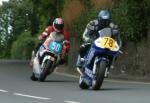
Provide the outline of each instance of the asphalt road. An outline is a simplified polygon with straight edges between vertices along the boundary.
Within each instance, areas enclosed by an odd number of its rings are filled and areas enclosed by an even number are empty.
[[[55,74],[54,73],[47,78],[45,82],[34,82],[29,79],[29,77],[31,74],[32,70],[29,68],[27,63],[21,62],[15,63],[17,62],[0,62],[0,103],[150,103],[150,84],[136,83],[121,82],[111,81],[105,81],[103,85],[101,90],[97,91],[89,90],[81,90],[78,86],[78,79],[76,78],[61,75]]]

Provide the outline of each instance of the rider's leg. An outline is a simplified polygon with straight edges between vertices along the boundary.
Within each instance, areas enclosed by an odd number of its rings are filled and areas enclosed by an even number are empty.
[[[35,56],[37,52],[42,44],[42,42],[41,42],[37,43],[37,44],[34,50]]]
[[[32,53],[31,57],[32,56],[29,64],[32,69],[33,65],[33,61],[38,50],[42,44],[40,41],[38,44],[37,42],[37,46],[36,44],[34,51],[33,49]]]
[[[80,47],[79,54],[77,60],[76,67],[77,65],[77,70],[81,75],[83,71],[82,69],[82,65],[84,60],[84,56],[87,50],[89,49],[90,45],[88,45],[82,44]]]
[[[86,46],[83,44],[80,46],[79,53],[77,60],[76,66],[80,68],[82,65],[83,58],[86,50]]]

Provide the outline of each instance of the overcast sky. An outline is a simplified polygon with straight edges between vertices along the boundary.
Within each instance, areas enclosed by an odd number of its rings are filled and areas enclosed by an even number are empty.
[[[0,6],[2,3],[2,1],[10,1],[8,0],[0,0]]]

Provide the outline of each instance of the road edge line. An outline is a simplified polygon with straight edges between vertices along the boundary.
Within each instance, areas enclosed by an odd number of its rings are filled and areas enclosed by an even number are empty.
[[[148,81],[147,83],[145,82],[132,81],[128,81],[122,80],[123,81],[119,80],[115,80],[110,78],[105,78],[104,81],[110,82],[123,83],[136,84],[143,84],[150,85],[150,83]],[[66,73],[61,73],[57,71],[58,67],[57,70],[56,68],[54,73],[60,75],[74,78],[79,79],[79,76],[74,75]]]

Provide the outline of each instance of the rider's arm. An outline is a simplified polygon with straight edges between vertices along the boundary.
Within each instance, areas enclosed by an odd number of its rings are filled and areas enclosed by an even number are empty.
[[[87,25],[83,34],[83,40],[84,42],[88,42],[91,41],[91,38],[94,33],[95,29],[95,26],[98,22],[95,20],[91,21],[87,24]]]
[[[118,26],[113,23],[110,23],[110,27],[112,28],[113,35],[119,46],[121,47],[122,43],[119,33]]]
[[[40,36],[39,34],[39,40],[42,40],[46,38],[53,30],[54,29],[50,26],[48,26]]]
[[[70,48],[69,33],[65,31],[64,34],[64,38],[65,38],[63,42],[64,45],[67,51],[68,52]]]

